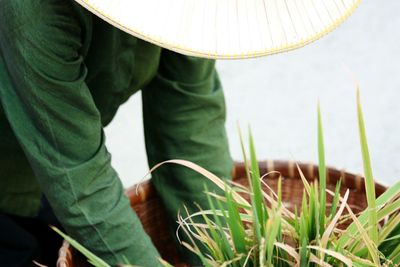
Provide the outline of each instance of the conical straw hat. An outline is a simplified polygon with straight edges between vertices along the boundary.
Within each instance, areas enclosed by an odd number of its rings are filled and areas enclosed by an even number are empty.
[[[351,15],[361,0],[75,0],[80,4],[109,23],[132,35],[165,48],[181,53],[194,56],[225,59],[254,57],[268,55],[291,50],[301,47],[318,39],[334,29]]]

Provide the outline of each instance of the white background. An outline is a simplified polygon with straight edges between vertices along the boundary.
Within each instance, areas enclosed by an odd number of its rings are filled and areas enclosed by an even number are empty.
[[[350,18],[336,30],[315,43],[296,51],[254,60],[236,61],[218,61],[217,66],[225,91],[227,106],[227,129],[233,158],[237,160],[241,159],[236,123],[240,122],[244,129],[250,124],[253,132],[259,159],[293,159],[301,161],[317,162],[316,130],[316,107],[319,98],[323,115],[327,164],[356,173],[362,173],[362,167],[356,119],[356,109],[354,76],[360,85],[365,119],[374,173],[377,180],[389,185],[400,179],[400,33],[400,0],[365,0]],[[146,173],[148,169],[144,145],[140,94],[137,94],[121,107],[115,119],[106,129],[107,145],[113,157],[113,166],[118,172],[125,186],[129,186],[140,180]]]

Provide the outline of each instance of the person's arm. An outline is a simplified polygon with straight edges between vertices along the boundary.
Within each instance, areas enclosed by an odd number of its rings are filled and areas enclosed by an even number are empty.
[[[145,137],[149,165],[152,166],[162,161],[172,159],[183,159],[191,161],[209,170],[221,178],[230,179],[232,165],[225,128],[225,105],[223,91],[215,67],[215,61],[185,56],[163,49],[158,73],[151,83],[142,90]],[[204,210],[208,207],[204,190],[204,183],[208,186],[209,190],[216,190],[215,186],[205,178],[191,170],[181,166],[173,165],[164,165],[152,174],[152,180],[166,207],[169,217],[172,230],[176,230],[177,226],[176,220],[178,210],[184,213],[183,204],[191,211],[198,210],[192,203],[198,203]],[[200,264],[193,259],[187,258],[193,264]]]
[[[111,264],[123,263],[125,256],[132,264],[144,266],[159,266],[158,253],[145,233],[139,220],[131,209],[118,176],[110,162],[110,154],[106,151],[100,116],[85,82],[87,71],[80,53],[82,32],[79,24],[68,11],[68,5],[53,10],[50,6],[55,4],[42,5],[44,9],[33,16],[27,15],[23,12],[10,16],[7,12],[16,11],[10,6],[13,1],[5,1],[0,7],[3,11],[0,15],[0,67],[3,66],[1,79],[9,79],[0,88],[0,100],[10,124],[33,169],[36,177],[45,195],[48,199],[58,219],[69,235],[96,254]],[[36,6],[41,1],[26,1]],[[16,5],[22,1],[15,1]]]

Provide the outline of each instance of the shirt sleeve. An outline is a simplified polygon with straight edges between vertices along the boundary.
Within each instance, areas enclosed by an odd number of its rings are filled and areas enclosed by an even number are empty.
[[[144,231],[140,222],[130,207],[117,174],[110,164],[110,155],[106,150],[99,113],[94,103],[85,81],[87,70],[80,52],[82,29],[70,10],[69,1],[53,1],[49,2],[45,1],[5,1],[0,4],[1,13],[0,24],[0,56],[8,73],[9,81],[0,87],[0,100],[12,128],[31,165],[37,179],[44,193],[48,199],[57,217],[69,235],[96,254],[112,264],[124,262],[123,255],[133,264],[144,266],[159,266],[158,253]],[[37,14],[28,14],[26,10],[36,10]],[[16,11],[12,16],[5,13]]]
[[[218,75],[215,69],[215,61],[181,55],[163,49],[158,74],[147,87],[142,90],[145,137],[149,165],[152,166],[165,160],[174,159],[183,159],[191,161],[207,169],[223,179],[231,178],[232,164],[225,127],[226,112],[224,96]],[[204,210],[208,208],[204,187],[205,183],[210,191],[217,191],[216,187],[204,177],[184,167],[175,165],[164,165],[152,173],[152,180],[167,209],[170,221],[171,232],[175,233],[177,226],[176,220],[178,211],[184,212],[183,204],[191,211],[198,210],[193,203],[199,204]],[[188,257],[187,259],[191,264],[198,265],[198,261]]]

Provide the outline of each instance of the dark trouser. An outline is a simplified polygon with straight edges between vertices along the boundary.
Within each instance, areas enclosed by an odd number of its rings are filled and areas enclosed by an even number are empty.
[[[38,215],[33,218],[28,218],[0,213],[0,267],[34,266],[33,261],[49,266],[55,266],[57,258],[58,250],[61,246],[62,240],[54,231],[50,229],[48,225],[53,225],[60,227],[58,222],[45,198],[43,198],[41,207]]]

